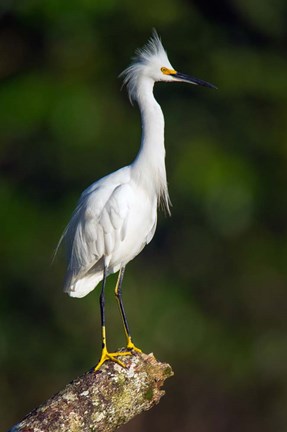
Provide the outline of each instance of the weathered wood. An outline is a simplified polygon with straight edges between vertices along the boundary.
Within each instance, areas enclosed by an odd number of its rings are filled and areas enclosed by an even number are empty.
[[[49,399],[39,407],[30,413],[18,424],[11,428],[9,432],[111,432],[143,411],[148,410],[156,404],[165,393],[161,388],[166,378],[173,375],[171,367],[167,364],[158,362],[152,354],[137,353],[134,355],[120,358],[126,366],[126,369],[113,362],[109,361],[104,364],[99,371],[95,372],[94,368],[89,371],[69,384],[61,391]]]

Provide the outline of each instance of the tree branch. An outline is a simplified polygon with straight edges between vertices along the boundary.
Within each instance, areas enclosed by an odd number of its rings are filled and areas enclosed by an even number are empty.
[[[95,372],[93,368],[69,384],[61,391],[49,399],[39,407],[30,413],[19,423],[11,428],[9,432],[111,432],[143,411],[148,410],[158,403],[165,392],[161,389],[165,379],[173,375],[171,367],[167,364],[158,362],[152,354],[137,353],[131,356],[119,357],[127,367],[124,368],[113,362],[109,361],[104,364],[99,371]]]

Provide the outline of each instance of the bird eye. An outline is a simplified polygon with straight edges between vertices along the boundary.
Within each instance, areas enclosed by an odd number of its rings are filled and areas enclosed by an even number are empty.
[[[166,67],[162,67],[161,69],[162,73],[167,74],[168,73],[168,69]]]

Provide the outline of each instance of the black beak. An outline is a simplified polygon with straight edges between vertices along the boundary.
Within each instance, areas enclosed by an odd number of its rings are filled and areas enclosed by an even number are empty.
[[[188,75],[178,72],[172,75],[171,75],[175,80],[190,83],[196,85],[200,85],[200,86],[216,89],[218,88],[214,85],[210,83],[205,81]]]

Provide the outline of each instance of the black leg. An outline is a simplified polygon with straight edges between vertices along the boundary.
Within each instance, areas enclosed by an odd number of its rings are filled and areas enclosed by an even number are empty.
[[[142,351],[134,345],[132,341],[128,323],[126,315],[124,308],[122,297],[122,283],[124,275],[125,267],[124,265],[120,270],[117,282],[115,289],[115,295],[117,299],[123,323],[127,341],[127,348],[131,350],[134,350],[140,352]]]
[[[130,351],[126,352],[116,352],[112,353],[108,352],[107,348],[106,339],[106,328],[105,323],[106,325],[105,312],[105,287],[107,274],[106,267],[104,267],[103,274],[103,278],[101,291],[100,296],[100,305],[101,321],[102,343],[102,350],[101,357],[96,367],[95,366],[95,371],[99,370],[103,363],[108,360],[114,361],[123,367],[125,367],[124,363],[117,359],[118,356],[122,356],[131,355]]]
[[[104,267],[103,273],[103,277],[101,290],[100,297],[100,308],[101,320],[102,340],[102,349],[106,348],[106,339],[105,314],[105,295],[106,275],[106,267]]]
[[[117,299],[120,310],[125,332],[127,339],[130,337],[130,333],[126,315],[123,304],[122,297],[122,283],[124,275],[125,269],[125,267],[122,267],[119,272],[118,280],[115,289],[115,295]]]

